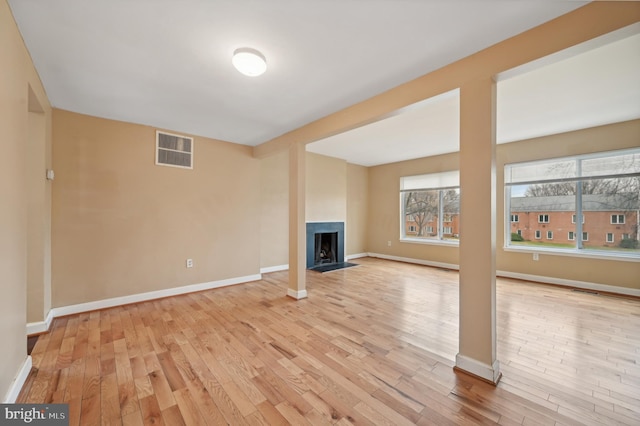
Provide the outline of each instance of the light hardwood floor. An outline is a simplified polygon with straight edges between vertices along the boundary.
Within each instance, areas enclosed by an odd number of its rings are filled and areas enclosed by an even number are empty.
[[[640,300],[575,292],[568,289],[504,279],[497,280],[499,358],[504,378],[496,388],[452,369],[458,338],[458,272],[369,258],[356,260],[362,266],[324,274],[307,272],[308,299],[297,301],[285,297],[287,272],[267,273],[261,281],[55,319],[51,332],[40,337],[32,353],[34,369],[19,398],[19,402],[48,403],[69,402],[71,425],[134,425],[351,424],[397,425],[410,424],[521,424],[525,425],[640,424]]]

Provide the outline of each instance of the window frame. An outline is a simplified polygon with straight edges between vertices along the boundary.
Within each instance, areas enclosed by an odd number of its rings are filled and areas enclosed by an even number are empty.
[[[615,237],[613,232],[607,232],[605,236],[605,242],[608,243],[614,243],[615,241]],[[608,237],[611,236],[611,238]]]
[[[545,224],[550,223],[550,215],[548,214],[538,214],[538,223]]]
[[[460,193],[459,170],[453,170],[417,175],[401,176],[400,181],[399,201],[400,223],[400,242],[441,245],[448,245],[459,246],[459,233],[444,234],[444,223],[452,223],[455,216],[461,214],[444,213],[444,203],[445,191],[452,190],[457,190],[459,198]],[[430,226],[426,226],[427,234],[436,234],[436,238],[427,238],[407,235],[405,231],[406,227],[405,223],[406,217],[404,206],[404,192],[438,191],[439,201],[437,218],[437,222]],[[421,178],[443,182],[443,185],[430,185],[423,187],[413,187],[407,190],[404,186],[404,179],[415,179],[419,181]],[[451,221],[445,222],[445,216],[449,216]],[[448,238],[444,237],[447,234]]]
[[[532,161],[526,161],[515,163],[506,163],[503,168],[504,176],[503,184],[505,197],[503,221],[504,229],[503,249],[507,251],[522,252],[538,252],[567,256],[612,259],[636,262],[640,262],[640,251],[627,251],[608,246],[601,245],[584,247],[582,241],[589,241],[589,232],[584,230],[585,217],[583,213],[582,194],[582,183],[591,180],[624,179],[640,177],[640,170],[637,166],[637,160],[640,153],[640,148],[632,148],[587,154],[581,154],[565,157],[556,157]],[[525,189],[528,185],[545,184],[559,184],[563,182],[576,182],[577,190],[574,195],[576,204],[571,223],[576,225],[573,240],[567,233],[567,239],[573,247],[558,247],[550,246],[546,247],[542,244],[520,245],[508,238],[512,231],[512,217],[518,211],[511,211],[512,187],[519,187],[518,191]],[[515,171],[520,166],[552,165],[556,163],[561,167],[563,162],[570,165],[575,162],[575,168],[570,175],[543,176],[532,167],[531,172],[525,168]],[[634,204],[630,207],[621,207],[620,211],[624,212],[624,223],[615,223],[610,219],[610,225],[627,225],[627,221],[635,223],[636,219],[629,221],[627,217],[630,213],[640,216],[640,199]],[[630,156],[632,162],[623,164],[632,166],[622,170],[611,167],[607,168],[607,159],[613,160],[619,156]],[[551,222],[540,222],[540,217],[553,212],[534,212],[538,217],[538,223],[545,226]],[[640,240],[640,230],[636,229],[630,233],[629,237]],[[541,243],[542,238],[531,238],[531,243]],[[598,169],[598,158],[603,160],[604,168]],[[575,223],[578,215],[582,218],[581,223]],[[616,213],[616,222],[621,215]],[[583,163],[586,171],[582,173]],[[615,192],[612,194],[621,194],[625,192]],[[514,194],[513,198],[523,196]],[[557,232],[562,225],[557,225]]]
[[[610,223],[610,224],[617,225],[622,225],[626,224],[625,215],[623,214],[611,214]],[[616,221],[614,221],[614,216],[616,219]]]

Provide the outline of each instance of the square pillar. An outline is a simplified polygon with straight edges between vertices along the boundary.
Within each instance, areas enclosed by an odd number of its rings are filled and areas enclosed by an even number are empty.
[[[496,264],[496,155],[495,132],[495,83],[491,77],[481,80],[468,82],[460,88],[460,184],[461,188],[460,219],[461,232],[460,245],[460,286],[460,317],[459,352],[456,357],[456,368],[495,384],[500,380],[499,363],[496,358],[496,290],[495,286]]]
[[[305,209],[306,195],[305,181],[306,177],[305,158],[306,160],[306,149],[304,144],[298,143],[293,143],[289,148],[289,284],[287,295],[295,299],[307,298],[306,284],[305,280],[306,276],[306,213]]]

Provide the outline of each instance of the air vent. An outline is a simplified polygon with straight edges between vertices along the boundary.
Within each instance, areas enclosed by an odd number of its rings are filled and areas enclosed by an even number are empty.
[[[162,165],[189,169],[193,169],[193,138],[185,136],[171,134],[159,131],[156,131],[156,165]]]

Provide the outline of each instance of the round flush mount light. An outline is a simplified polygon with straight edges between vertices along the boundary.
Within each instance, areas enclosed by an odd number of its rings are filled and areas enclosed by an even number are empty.
[[[235,50],[233,55],[232,62],[235,68],[240,72],[245,75],[254,77],[263,74],[266,70],[266,59],[259,51],[251,48],[244,47]]]

